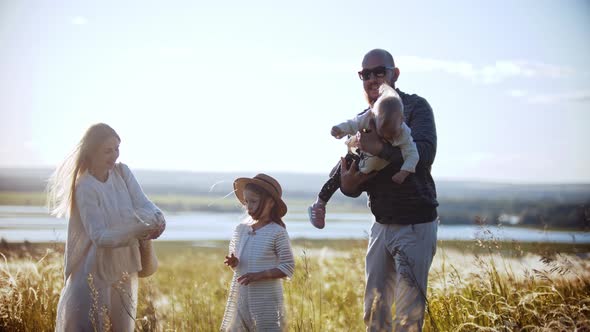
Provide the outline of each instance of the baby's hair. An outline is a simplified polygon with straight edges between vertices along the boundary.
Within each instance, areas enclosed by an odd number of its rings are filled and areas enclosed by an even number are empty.
[[[261,199],[261,201],[257,209],[252,217],[254,220],[258,220],[261,216],[262,211],[268,199],[269,200],[273,200],[273,197],[265,190],[261,187],[257,185],[252,183],[247,183],[244,189],[249,190],[259,195]],[[271,210],[270,215],[271,221],[276,223],[286,229],[286,226],[279,214],[279,206],[276,202]]]
[[[399,95],[392,87],[385,83],[384,83],[379,87],[379,92],[380,96],[375,103],[372,109],[374,115],[376,119],[379,118],[383,121],[391,121],[395,115],[400,114],[403,120],[403,103]]]

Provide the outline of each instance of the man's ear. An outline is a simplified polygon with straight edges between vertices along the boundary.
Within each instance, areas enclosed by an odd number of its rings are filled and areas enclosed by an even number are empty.
[[[398,67],[395,67],[393,70],[393,76],[392,81],[395,82],[398,80],[400,73],[400,71]]]

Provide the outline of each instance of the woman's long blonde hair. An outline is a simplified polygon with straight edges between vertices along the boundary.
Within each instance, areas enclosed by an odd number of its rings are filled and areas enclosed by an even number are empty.
[[[103,123],[99,123],[91,126],[86,132],[83,137],[74,149],[56,169],[49,179],[47,187],[47,205],[51,214],[60,217],[70,214],[75,206],[75,191],[78,178],[89,169],[91,162],[91,158],[97,151],[101,144],[105,142],[108,138],[115,137],[120,141],[119,135],[109,126]]]

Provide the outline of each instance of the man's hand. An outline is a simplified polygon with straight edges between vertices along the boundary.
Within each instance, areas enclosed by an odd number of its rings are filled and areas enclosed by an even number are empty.
[[[236,257],[235,257],[233,253],[231,253],[230,256],[225,256],[224,264],[232,268],[234,268],[238,265],[239,261],[240,260]]]
[[[374,119],[370,119],[369,124],[369,128],[364,128],[357,133],[358,138],[359,148],[363,151],[368,153],[374,156],[378,156],[383,148],[383,142],[379,136],[378,136]]]
[[[341,138],[346,135],[343,132],[339,127],[335,126],[333,126],[331,130],[331,135],[336,138],[339,139]]]
[[[348,164],[345,158],[341,156],[341,183],[340,188],[343,193],[352,194],[359,193],[360,189],[359,190],[360,185],[376,175],[378,173],[374,172],[369,174],[365,174],[359,171],[358,169],[356,160],[352,162],[350,166]]]

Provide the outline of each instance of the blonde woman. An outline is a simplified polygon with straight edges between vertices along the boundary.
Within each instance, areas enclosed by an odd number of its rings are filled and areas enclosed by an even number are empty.
[[[120,138],[110,126],[100,123],[90,127],[74,150],[55,171],[48,184],[48,205],[55,216],[69,215],[68,232],[65,251],[65,284],[59,300],[57,312],[56,331],[133,331],[137,300],[138,274],[142,269],[139,246],[141,241],[157,238],[165,229],[165,221],[161,211],[147,198],[126,164],[118,163]]]

